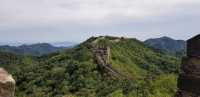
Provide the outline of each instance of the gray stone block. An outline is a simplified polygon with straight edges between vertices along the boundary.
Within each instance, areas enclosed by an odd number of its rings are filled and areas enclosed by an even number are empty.
[[[187,41],[187,56],[192,57],[200,57],[200,35],[198,35],[192,38]]]

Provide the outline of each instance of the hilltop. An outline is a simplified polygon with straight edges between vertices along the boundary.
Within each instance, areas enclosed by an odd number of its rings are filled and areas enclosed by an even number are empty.
[[[186,50],[186,41],[182,40],[176,40],[169,37],[163,36],[165,37],[156,38],[148,39],[145,41],[143,42],[146,44],[150,46],[151,47],[152,47],[156,49],[164,50],[171,53],[176,53],[180,54],[185,52]]]
[[[180,58],[170,55],[170,54],[158,51],[147,46],[142,42],[136,39],[131,38],[104,36],[99,37],[92,37],[86,41],[72,48],[64,50],[63,51],[39,57],[25,56],[21,56],[20,59],[15,59],[19,62],[15,62],[15,68],[12,68],[12,64],[5,66],[12,73],[16,80],[17,86],[17,97],[60,97],[64,96],[83,97],[141,97],[145,96],[148,97],[171,97],[176,91],[176,82],[177,74],[179,71]],[[109,48],[104,52],[99,54],[99,48]],[[104,61],[98,62],[97,58],[99,58]],[[114,71],[115,75],[112,75]],[[167,85],[163,85],[164,82]]]

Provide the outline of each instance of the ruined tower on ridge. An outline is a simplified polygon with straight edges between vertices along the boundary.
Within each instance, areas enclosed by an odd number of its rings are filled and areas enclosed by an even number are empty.
[[[178,79],[178,89],[176,97],[200,97],[200,35],[198,35],[192,38],[187,41],[187,56],[182,59],[181,72]]]
[[[98,38],[94,41],[92,46],[93,50],[94,59],[100,68],[108,74],[115,77],[119,78],[121,77],[122,79],[123,75],[122,74],[112,67],[111,58],[110,60],[111,56],[111,48],[108,42],[111,40],[107,40],[107,42],[105,38],[107,37],[101,37],[99,38]]]

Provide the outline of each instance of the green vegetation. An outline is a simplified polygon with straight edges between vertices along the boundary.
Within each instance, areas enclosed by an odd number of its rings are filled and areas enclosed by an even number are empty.
[[[165,50],[163,51],[168,52],[174,54],[179,54],[177,55],[181,54],[184,55],[184,51],[186,51],[186,41],[182,40],[176,40],[169,37],[164,36],[164,37],[149,39],[148,38],[145,42],[144,40],[144,43],[151,47],[155,48],[156,49]]]
[[[35,44],[28,45],[12,46],[4,45],[6,46],[0,46],[0,51],[3,52],[8,52],[21,55],[27,55],[40,56],[48,54],[59,51],[64,49],[64,47],[54,47],[53,45],[46,43],[39,43]]]
[[[93,37],[78,46],[71,49],[66,50],[62,52],[52,54],[40,57],[24,56],[17,56],[12,54],[6,53],[0,53],[1,58],[0,60],[1,66],[7,69],[14,76],[17,85],[16,90],[16,97],[172,97],[176,90],[176,86],[177,74],[179,71],[180,58],[170,55],[166,53],[160,52],[146,46],[141,42],[135,39],[131,39],[117,38],[113,37],[97,38]],[[112,67],[126,77],[124,78],[116,78],[109,75],[98,66],[93,59],[92,46],[93,43],[97,44],[99,43],[109,45],[111,49],[111,63]],[[98,39],[101,41],[96,41]]]

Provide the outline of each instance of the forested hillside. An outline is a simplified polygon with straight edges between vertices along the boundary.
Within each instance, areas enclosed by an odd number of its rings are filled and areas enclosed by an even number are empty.
[[[27,56],[17,56],[13,54],[7,53],[0,53],[1,60],[1,66],[5,67],[14,77],[16,81],[16,96],[19,97],[86,97],[172,97],[176,91],[177,74],[179,71],[180,58],[171,55],[167,53],[161,52],[154,49],[150,48],[141,42],[135,39],[131,39],[114,37],[93,37],[79,45],[73,48],[65,50],[61,52],[51,54],[39,57]],[[93,45],[102,45],[110,47],[110,56],[109,63],[112,68],[121,74],[121,77],[116,77],[108,74],[107,71],[102,69],[97,63],[94,59]]]
[[[164,50],[170,53],[181,55],[184,55],[186,50],[186,41],[182,40],[176,40],[169,37],[163,37],[159,38],[147,39],[147,40],[143,42],[146,44],[156,49]]]
[[[28,45],[14,46],[7,46],[9,45],[0,46],[0,51],[5,52],[13,53],[15,54],[22,55],[26,55],[39,56],[52,53],[65,49],[67,47],[54,47],[53,45],[46,43],[39,43],[37,44]]]

